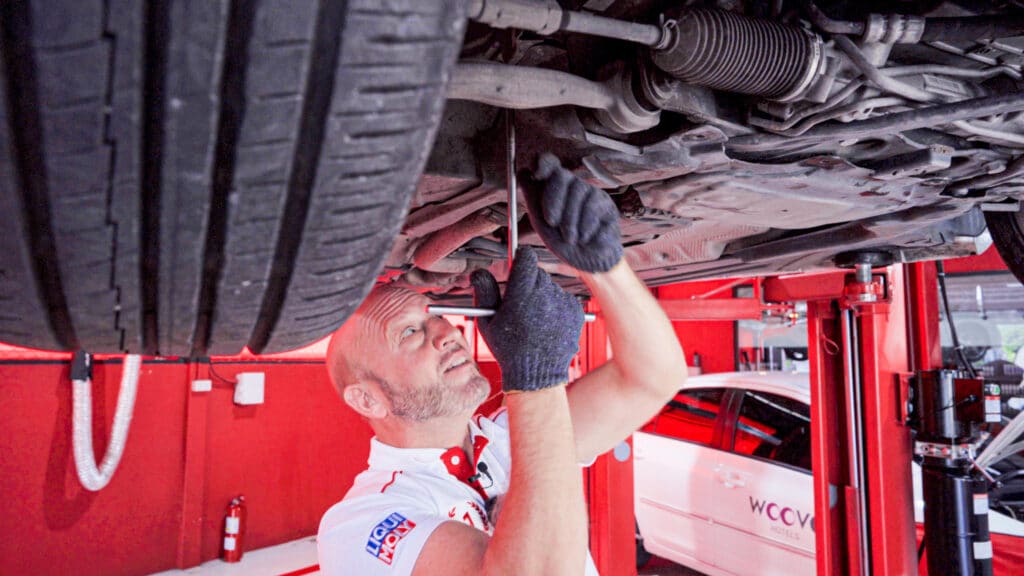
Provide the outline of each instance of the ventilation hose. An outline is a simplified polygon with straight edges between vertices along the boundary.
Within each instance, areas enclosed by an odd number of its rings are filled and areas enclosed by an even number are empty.
[[[92,438],[91,377],[72,377],[73,391],[73,449],[77,473],[81,483],[88,491],[99,491],[107,485],[115,472],[122,456],[133,412],[141,363],[141,355],[127,355],[125,359],[111,437],[106,453],[103,458],[101,465],[97,468]]]
[[[1018,441],[1024,432],[1024,412],[1021,412],[1010,421],[989,444],[979,454],[976,461],[980,467],[985,467],[991,466],[1003,459],[1024,449],[1024,442]]]

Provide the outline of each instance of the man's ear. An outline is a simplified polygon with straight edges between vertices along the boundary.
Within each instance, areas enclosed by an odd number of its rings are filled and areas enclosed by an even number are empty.
[[[377,395],[374,389],[362,382],[345,386],[342,394],[344,401],[354,410],[362,416],[369,419],[382,418],[387,415],[388,409],[382,398]]]

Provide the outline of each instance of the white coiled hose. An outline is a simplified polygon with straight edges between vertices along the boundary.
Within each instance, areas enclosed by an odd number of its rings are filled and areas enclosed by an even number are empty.
[[[1014,442],[1024,436],[1024,412],[1020,412],[1008,425],[1006,425],[999,434],[975,459],[979,466],[984,467],[991,466],[1020,450],[1024,449],[1024,442]]]
[[[97,468],[92,438],[92,420],[91,379],[73,379],[73,449],[78,477],[85,488],[91,491],[99,491],[108,484],[116,469],[122,456],[134,407],[141,363],[141,355],[126,355],[124,362],[123,371],[111,437],[107,450],[101,465]]]

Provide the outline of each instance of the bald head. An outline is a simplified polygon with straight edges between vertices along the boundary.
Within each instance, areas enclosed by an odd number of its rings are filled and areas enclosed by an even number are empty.
[[[474,361],[468,344],[458,329],[442,317],[427,312],[427,297],[411,290],[384,285],[374,290],[345,324],[335,332],[328,347],[327,366],[331,379],[344,401],[380,432],[380,423],[402,421],[406,424],[440,418],[469,416],[487,397],[491,386]]]
[[[328,372],[332,382],[339,391],[366,378],[378,379],[371,365],[379,346],[384,345],[386,322],[412,301],[421,300],[424,306],[428,303],[425,297],[415,291],[390,285],[384,285],[374,288],[360,306],[344,324],[333,333],[326,354]]]

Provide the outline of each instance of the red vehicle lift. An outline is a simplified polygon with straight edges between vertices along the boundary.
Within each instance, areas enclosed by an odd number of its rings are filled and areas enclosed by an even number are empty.
[[[815,491],[817,572],[821,576],[917,574],[917,560],[910,460],[912,451],[911,430],[906,426],[910,374],[941,365],[938,326],[933,320],[939,312],[933,263],[897,265],[874,269],[867,260],[851,271],[738,281],[722,289],[753,281],[755,298],[730,300],[697,298],[662,303],[672,320],[711,320],[760,318],[763,311],[784,315],[794,302],[806,300],[812,404],[812,455]],[[620,461],[610,454],[601,457],[587,477],[593,535],[601,540],[590,543],[600,573],[614,575],[636,574],[632,527],[632,461]]]

